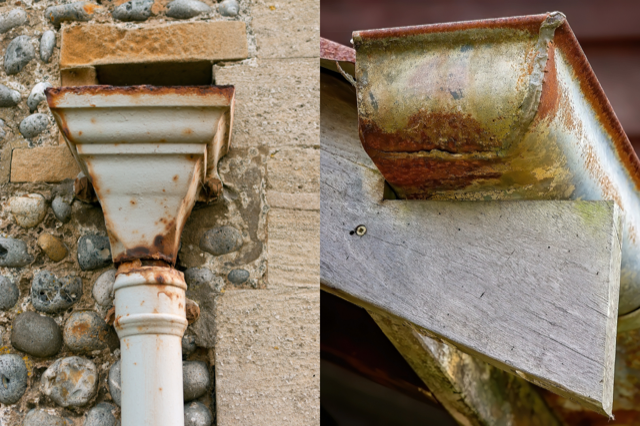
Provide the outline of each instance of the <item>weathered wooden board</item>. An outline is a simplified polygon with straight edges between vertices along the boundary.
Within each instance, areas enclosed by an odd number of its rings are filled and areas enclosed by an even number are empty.
[[[560,424],[543,399],[529,383],[519,377],[500,370],[472,356],[465,354],[449,344],[420,334],[410,326],[395,318],[374,313],[370,313],[374,320],[427,386],[436,398],[456,420],[462,426],[559,426]]]
[[[553,201],[491,202],[447,202],[382,200],[384,181],[361,147],[353,117],[355,111],[349,88],[335,85],[335,77],[327,76],[321,83],[321,281],[323,288],[375,312],[394,315],[449,342],[464,351],[602,413],[611,414],[620,264],[619,211],[613,202]],[[361,224],[367,232],[360,237],[355,231]]]

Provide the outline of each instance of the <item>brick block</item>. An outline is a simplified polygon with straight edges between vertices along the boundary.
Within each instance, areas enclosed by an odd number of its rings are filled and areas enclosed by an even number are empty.
[[[158,62],[183,62],[232,60],[243,59],[248,56],[248,50],[245,23],[237,21],[218,21],[216,22],[190,22],[131,28],[107,24],[86,24],[63,27],[62,32],[62,41],[60,63],[60,69],[97,65]]]
[[[285,286],[319,286],[319,262],[320,240],[319,230],[320,212],[316,211],[283,209],[271,207],[267,218],[268,240],[267,246],[269,259],[268,264],[268,280],[270,288]]]
[[[273,149],[271,153],[267,164],[268,190],[286,193],[319,193],[320,189],[319,185],[320,171],[320,150],[314,147],[310,148],[287,147],[280,149]]]
[[[286,0],[281,1],[262,3],[256,3],[252,10],[252,27],[256,36],[257,48],[257,57],[262,58],[319,58],[320,10],[320,2],[315,0]]]
[[[290,145],[319,147],[319,63],[317,59],[279,59],[259,60],[255,59],[238,64],[228,64],[224,66],[215,66],[214,71],[216,84],[233,84],[236,88],[236,106],[232,142],[234,147],[247,147],[265,145],[280,147]]]
[[[11,164],[11,182],[57,182],[67,179],[74,179],[80,171],[79,167],[66,145],[61,146],[33,148],[21,148],[13,150]]]
[[[275,290],[242,290],[228,291],[217,301],[217,334],[215,355],[217,426],[288,426],[317,426],[319,422],[319,371],[320,367],[319,352],[319,289],[279,289]]]

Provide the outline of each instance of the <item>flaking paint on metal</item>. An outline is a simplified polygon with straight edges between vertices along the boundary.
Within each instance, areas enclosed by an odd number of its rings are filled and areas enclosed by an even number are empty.
[[[505,200],[514,199],[558,199],[615,200],[624,212],[620,313],[626,314],[640,307],[640,247],[637,230],[640,219],[640,163],[564,17],[555,13],[535,16],[403,28],[355,32],[353,38],[357,53],[356,71],[360,138],[366,151],[399,197],[413,199]],[[528,100],[533,101],[531,121],[524,116]]]
[[[50,108],[72,151],[91,180],[96,194],[102,205],[114,262],[119,263],[139,259],[155,259],[175,264],[181,232],[198,195],[201,183],[209,174],[218,179],[216,160],[207,165],[207,152],[217,160],[227,152],[233,119],[234,90],[232,86],[172,87],[136,86],[130,87],[87,86],[55,88],[46,92]],[[220,127],[225,133],[214,140],[214,136]],[[227,120],[226,124],[221,127],[220,120]],[[208,194],[211,199],[220,194]]]

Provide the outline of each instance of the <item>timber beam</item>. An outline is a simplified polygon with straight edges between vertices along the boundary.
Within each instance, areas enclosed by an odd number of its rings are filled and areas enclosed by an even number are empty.
[[[611,416],[620,269],[620,211],[613,202],[563,201],[456,202],[384,200],[384,179],[363,150],[356,132],[346,124],[350,122],[349,95],[329,81],[336,77],[326,76],[322,89],[321,118],[321,281],[323,288],[377,314],[401,319],[418,332],[436,337],[469,354],[603,414]]]

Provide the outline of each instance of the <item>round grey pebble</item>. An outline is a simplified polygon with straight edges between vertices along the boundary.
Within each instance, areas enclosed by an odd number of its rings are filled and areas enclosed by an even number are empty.
[[[4,34],[12,29],[25,24],[29,21],[26,13],[23,9],[14,9],[7,13],[0,15],[0,34]]]
[[[218,7],[219,12],[222,16],[233,17],[238,15],[239,11],[239,3],[235,0],[223,0]]]
[[[216,256],[226,254],[238,250],[242,245],[242,237],[240,233],[236,228],[229,226],[222,226],[207,230],[200,239],[200,248],[203,250]]]
[[[23,119],[19,126],[20,133],[27,139],[33,138],[43,132],[48,127],[49,123],[49,119],[47,115],[41,113],[37,113],[26,117],[27,118]]]
[[[40,194],[35,193],[19,196],[11,197],[8,202],[9,209],[18,225],[24,228],[32,228],[38,225],[43,220],[46,215],[46,199]]]
[[[201,361],[183,361],[183,392],[185,401],[189,401],[198,398],[206,393],[211,384],[209,370],[207,364]]]
[[[98,404],[89,411],[86,416],[83,426],[119,426],[120,422],[116,418],[114,412],[117,408],[112,404],[103,402]]]
[[[57,219],[64,223],[68,222],[70,218],[72,210],[71,205],[65,201],[63,197],[58,195],[54,199],[51,204],[53,212]]]
[[[9,44],[6,51],[4,61],[4,67],[7,75],[11,75],[19,73],[31,60],[35,58],[35,49],[32,45],[30,36],[22,35],[13,39]]]
[[[82,406],[88,403],[97,392],[98,384],[98,372],[94,363],[87,359],[79,357],[67,357],[56,360],[43,374],[41,380],[41,385],[42,393],[50,397],[54,402],[63,407],[76,406]]]
[[[113,286],[115,282],[116,274],[116,269],[112,268],[102,273],[95,282],[93,288],[92,293],[94,298],[99,305],[105,307],[109,307],[113,305],[114,296],[113,293]]]
[[[82,270],[92,270],[108,266],[112,261],[109,238],[105,236],[95,235],[85,235],[79,238],[77,246],[77,257],[79,265]]]
[[[121,406],[121,361],[118,361],[112,365],[109,371],[108,377],[108,381],[109,391],[113,402],[119,406]]]
[[[51,30],[46,30],[43,34],[40,41],[40,54],[41,60],[48,64],[52,56],[54,48],[56,44],[56,37],[55,32]]]
[[[5,127],[5,123],[4,120],[0,119],[0,140],[4,139],[5,135],[6,137],[6,132],[4,128]]]
[[[0,310],[7,310],[13,307],[17,302],[19,298],[20,294],[17,285],[8,278],[4,276],[0,276]]]
[[[32,113],[36,110],[39,104],[47,98],[44,91],[48,88],[53,86],[48,82],[39,82],[33,87],[27,100],[27,105]]]
[[[4,85],[0,85],[0,107],[12,107],[18,105],[21,99],[20,93],[16,90],[11,89]]]
[[[202,2],[197,0],[174,0],[167,5],[167,9],[166,16],[177,19],[188,19],[204,13],[208,13],[212,10],[209,6]]]
[[[28,252],[26,242],[17,239],[0,237],[0,266],[7,267],[22,267],[27,265],[33,261],[33,257]]]
[[[20,351],[36,357],[49,357],[54,355],[60,351],[63,342],[61,329],[52,318],[40,315],[34,312],[24,312],[16,317],[13,322],[11,334],[11,342],[14,348]]]
[[[230,271],[227,277],[230,282],[237,285],[244,283],[248,280],[250,276],[249,272],[243,269],[235,269],[231,271]]]
[[[210,410],[203,404],[197,401],[192,402],[184,405],[184,426],[212,426],[213,419]]]
[[[184,274],[185,278],[185,281],[189,287],[198,287],[203,285],[207,285],[214,280],[214,275],[211,270],[207,268],[203,268],[191,267],[186,270]]]
[[[76,21],[85,22],[91,20],[93,15],[89,13],[85,10],[85,4],[93,8],[94,4],[82,1],[60,5],[48,7],[45,11],[46,20],[53,24],[57,29],[61,23],[67,21],[71,22]]]
[[[70,350],[76,353],[85,353],[106,348],[109,340],[112,334],[110,329],[102,317],[95,312],[91,311],[79,311],[71,314],[65,324],[63,331],[64,342]]]
[[[42,410],[37,409],[33,409],[28,412],[23,421],[22,426],[71,426],[74,424],[71,420],[60,417],[56,415],[52,415]]]
[[[154,0],[131,0],[116,7],[112,13],[114,19],[122,21],[145,21],[153,14],[151,9],[154,3]]]
[[[27,388],[28,372],[24,361],[19,355],[11,354],[0,355],[0,402],[7,405],[16,403],[23,395]]]
[[[82,278],[75,276],[69,276],[59,279],[55,275],[48,271],[39,271],[34,276],[31,289],[31,302],[35,309],[41,312],[50,313],[57,313],[67,309],[79,300],[83,294],[82,283]]]
[[[184,335],[182,339],[182,353],[184,356],[189,355],[195,351],[197,347],[196,344],[196,340],[195,336],[191,335]]]

